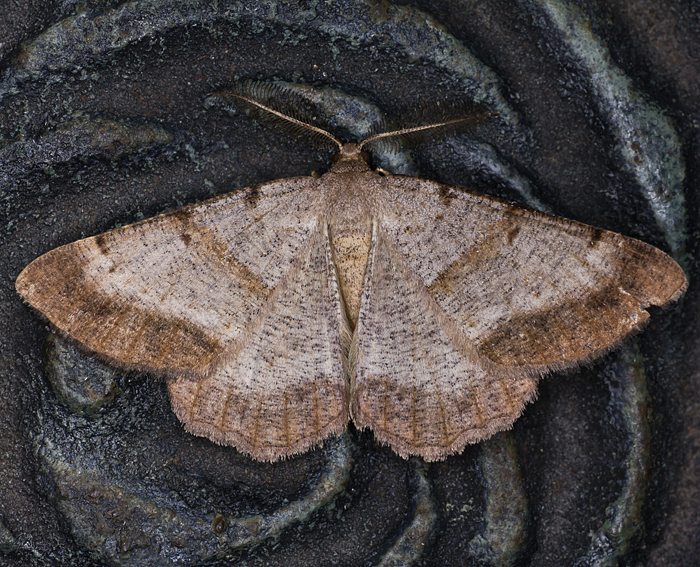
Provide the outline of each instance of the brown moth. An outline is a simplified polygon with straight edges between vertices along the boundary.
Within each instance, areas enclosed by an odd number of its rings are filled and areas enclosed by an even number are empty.
[[[344,144],[324,130],[301,123],[338,144],[340,151],[331,169],[322,176],[281,179],[251,187],[54,249],[33,261],[16,279],[18,293],[62,332],[113,364],[166,377],[173,410],[189,432],[238,449],[259,460],[272,461],[309,449],[345,429],[350,419],[403,456],[418,455],[429,461],[441,459],[512,425],[536,393],[538,379],[551,371],[573,367],[602,354],[645,323],[648,305],[664,305],[680,297],[688,284],[681,267],[662,251],[638,240],[425,179],[382,175],[370,169],[360,150],[370,142],[409,130],[371,136],[359,144]],[[241,95],[243,100],[293,123],[300,122]]]

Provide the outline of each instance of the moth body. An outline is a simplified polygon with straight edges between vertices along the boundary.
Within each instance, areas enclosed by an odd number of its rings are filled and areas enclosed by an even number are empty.
[[[538,380],[549,372],[574,367],[607,351],[646,322],[648,305],[664,305],[680,296],[688,285],[682,269],[662,251],[638,240],[555,216],[542,214],[460,188],[414,177],[382,176],[370,169],[360,152],[363,144],[342,144],[328,133],[307,125],[338,144],[340,155],[326,175],[273,180],[50,250],[29,264],[17,278],[16,290],[62,332],[115,365],[146,371],[167,380],[172,407],[189,432],[238,449],[260,460],[272,461],[304,451],[345,430],[349,419],[403,456],[419,455],[427,460],[439,460],[512,425],[536,394]]]
[[[372,202],[371,189],[378,174],[372,171],[358,151],[347,150],[347,156],[337,161],[330,171],[322,176],[321,181],[327,196],[327,220],[333,256],[343,302],[349,322],[353,329],[356,325],[360,307],[360,301],[366,268],[369,257],[372,235],[372,211],[376,208]]]

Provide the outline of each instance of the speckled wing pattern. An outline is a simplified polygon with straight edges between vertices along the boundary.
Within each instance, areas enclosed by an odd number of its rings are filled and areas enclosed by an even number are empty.
[[[166,376],[173,409],[188,431],[234,447],[262,460],[273,460],[304,451],[345,428],[350,417],[404,456],[417,455],[436,461],[511,425],[536,393],[538,378],[549,371],[574,366],[607,350],[647,320],[646,305],[662,305],[679,296],[687,284],[681,268],[663,252],[636,240],[422,179],[379,176],[357,161],[347,161],[319,179],[301,177],[267,183],[57,248],[33,261],[19,276],[16,289],[59,329],[102,357],[121,365]]]
[[[276,287],[261,315],[246,329],[244,337],[227,350],[215,370],[203,379],[195,380],[184,377],[169,381],[169,390],[174,411],[191,432],[224,444],[231,444],[261,460],[276,460],[282,455],[299,453],[317,444],[333,433],[343,432],[348,422],[348,398],[344,356],[347,346],[343,344],[343,336],[349,337],[339,295],[327,232],[318,226],[283,281]]]
[[[352,418],[359,427],[372,427],[377,437],[403,455],[418,454],[429,460],[440,459],[511,425],[536,393],[537,378],[549,371],[574,366],[606,351],[648,319],[647,305],[662,305],[682,295],[687,282],[681,268],[663,252],[637,240],[557,217],[526,210],[504,202],[426,180],[402,177],[387,177],[378,192],[371,250],[353,350],[356,373],[352,386]]]
[[[308,177],[281,180],[231,194],[57,248],[36,259],[19,275],[16,286],[21,295],[63,332],[97,354],[117,364],[168,376],[172,407],[189,430],[235,446],[263,460],[304,450],[347,426],[348,401],[340,334],[344,321],[324,226],[319,220],[318,180]]]

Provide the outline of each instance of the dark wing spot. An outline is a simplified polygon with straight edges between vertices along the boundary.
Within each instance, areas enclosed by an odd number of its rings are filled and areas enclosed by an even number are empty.
[[[601,239],[603,235],[603,231],[601,229],[595,228],[592,234],[589,242],[589,246],[594,248]]]
[[[511,245],[517,236],[520,231],[520,227],[518,225],[514,225],[507,231],[506,235],[508,244]]]
[[[450,206],[452,199],[452,192],[450,186],[440,184],[438,188],[440,198],[444,206]]]
[[[191,235],[188,233],[184,232],[180,234],[180,237],[183,243],[187,246],[189,245],[192,239]]]
[[[252,208],[257,207],[258,202],[261,196],[259,186],[253,186],[246,191],[244,198],[245,204]]]
[[[188,224],[192,215],[188,208],[183,208],[175,211],[171,212],[172,217],[183,224]]]
[[[105,234],[101,234],[96,236],[94,240],[100,251],[104,255],[108,254],[109,248],[106,242],[107,238]]]

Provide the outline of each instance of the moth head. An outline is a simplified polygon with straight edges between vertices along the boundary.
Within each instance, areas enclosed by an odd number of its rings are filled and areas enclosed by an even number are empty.
[[[368,152],[357,143],[344,143],[339,146],[339,151],[333,156],[331,171],[334,173],[341,173],[366,171],[370,169]]]
[[[363,150],[360,144],[354,143],[346,143],[341,145],[338,153],[335,158],[336,161],[350,160],[354,160],[358,159],[367,155],[366,151]]]

